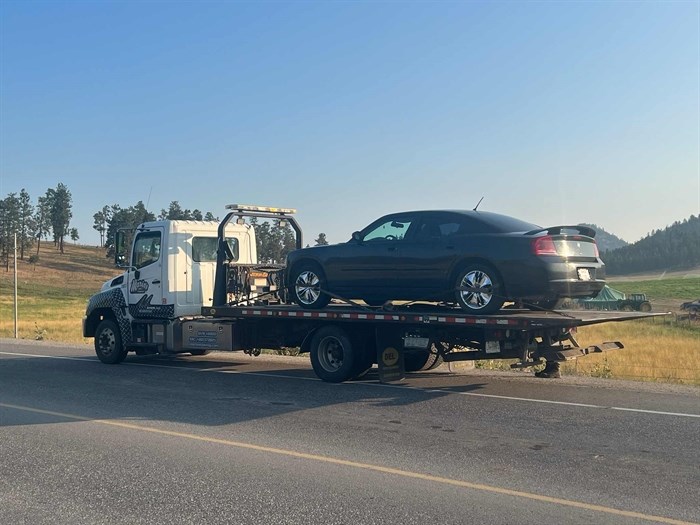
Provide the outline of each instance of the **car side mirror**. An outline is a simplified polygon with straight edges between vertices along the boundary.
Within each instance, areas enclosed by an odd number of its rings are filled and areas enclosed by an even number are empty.
[[[353,240],[358,243],[362,241],[362,237],[360,232],[358,231],[356,231],[352,233],[352,240]]]

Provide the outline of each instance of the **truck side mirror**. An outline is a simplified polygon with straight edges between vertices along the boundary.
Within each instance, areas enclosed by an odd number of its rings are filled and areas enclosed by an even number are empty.
[[[123,267],[127,265],[126,249],[125,232],[120,230],[116,232],[115,239],[115,247],[114,245],[115,253],[114,258],[115,266],[119,267]]]

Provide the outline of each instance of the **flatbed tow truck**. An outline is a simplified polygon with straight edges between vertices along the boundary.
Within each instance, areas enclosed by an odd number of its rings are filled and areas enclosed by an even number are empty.
[[[252,356],[259,355],[262,349],[299,348],[301,353],[309,353],[315,374],[326,382],[341,382],[360,377],[377,363],[381,382],[399,381],[408,372],[431,369],[442,363],[488,359],[515,359],[514,369],[566,361],[592,353],[622,349],[622,343],[615,341],[581,348],[574,335],[577,328],[600,323],[628,321],[662,314],[627,312],[525,310],[506,307],[496,314],[482,316],[465,313],[457,307],[429,303],[387,304],[381,307],[371,307],[333,296],[337,302],[316,311],[285,303],[286,293],[281,266],[257,264],[256,260],[254,230],[245,220],[249,216],[290,224],[295,232],[297,247],[301,247],[302,233],[290,209],[230,205],[230,211],[220,224],[185,221],[157,221],[140,225],[134,234],[130,262],[124,274],[105,284],[101,292],[90,298],[83,324],[84,337],[95,337],[95,351],[101,362],[119,364],[131,350],[137,354],[182,354],[203,355],[210,351],[242,351]],[[117,248],[114,262],[126,260]]]

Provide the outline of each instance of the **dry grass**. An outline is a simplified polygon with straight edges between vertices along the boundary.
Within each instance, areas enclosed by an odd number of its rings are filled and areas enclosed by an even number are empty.
[[[605,341],[620,341],[625,345],[625,349],[599,354],[593,354],[565,364],[562,370],[566,373],[572,374],[640,380],[700,384],[700,329],[696,326],[681,326],[670,324],[662,318],[619,323],[606,323],[582,328],[578,330],[577,339],[581,347]]]
[[[28,255],[25,254],[25,261],[18,260],[18,334],[20,338],[72,342],[88,342],[82,335],[81,320],[84,314],[87,299],[100,289],[103,282],[120,273],[104,256],[104,249],[77,245],[66,245],[63,256],[49,243],[42,246],[36,267],[28,262]],[[12,337],[14,333],[13,288],[13,271],[11,266],[9,273],[0,269],[0,337]]]

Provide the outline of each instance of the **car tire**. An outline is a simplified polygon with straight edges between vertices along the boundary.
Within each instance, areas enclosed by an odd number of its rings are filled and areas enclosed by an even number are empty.
[[[323,292],[327,289],[327,283],[324,272],[318,264],[309,262],[299,264],[295,267],[290,275],[289,292],[293,302],[306,309],[319,309],[327,306],[330,301],[330,296]]]
[[[362,356],[347,333],[342,329],[336,326],[327,326],[319,329],[314,333],[310,345],[310,357],[313,370],[320,379],[327,382],[339,383],[360,375]]]
[[[96,354],[100,361],[106,364],[117,364],[123,361],[127,355],[128,351],[124,348],[120,331],[116,323],[108,318],[99,323],[94,336],[94,345]]]
[[[505,301],[503,295],[503,286],[499,276],[495,269],[485,264],[475,263],[469,263],[459,272],[454,284],[456,302],[463,310],[476,315],[486,315],[498,312]],[[482,290],[477,292],[461,290],[464,286]]]
[[[643,302],[639,307],[639,311],[647,313],[652,311],[652,307],[651,303],[647,302]]]

